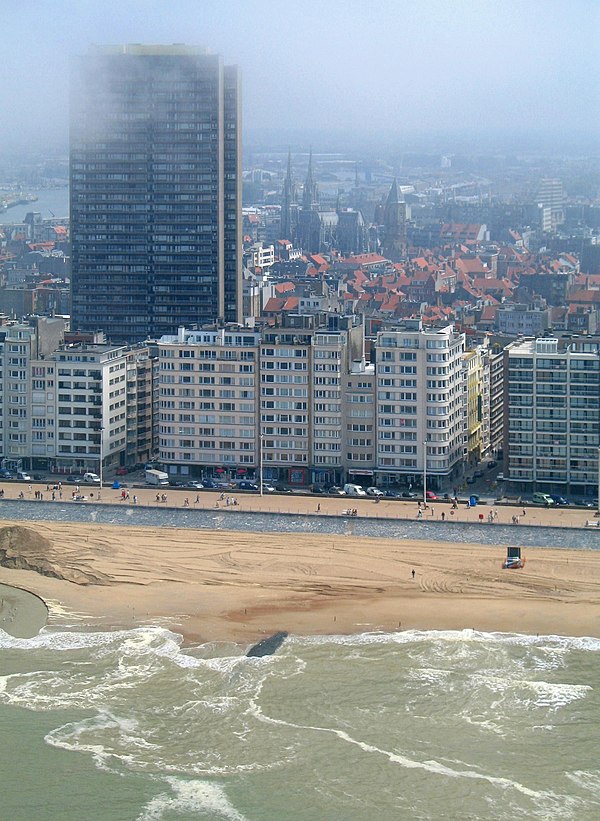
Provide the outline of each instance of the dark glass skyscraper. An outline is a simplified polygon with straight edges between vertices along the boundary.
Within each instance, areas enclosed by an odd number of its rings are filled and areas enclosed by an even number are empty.
[[[241,320],[241,149],[239,76],[236,67],[224,67],[220,57],[189,46],[127,46],[95,48],[75,62],[72,87],[71,159],[72,328],[90,331],[103,329],[111,340],[132,342],[174,331],[177,326]]]

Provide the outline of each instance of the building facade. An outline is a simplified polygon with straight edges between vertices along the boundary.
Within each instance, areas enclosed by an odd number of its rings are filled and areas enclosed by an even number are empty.
[[[505,476],[516,490],[566,493],[587,496],[596,495],[598,486],[598,449],[600,445],[600,339],[568,336],[563,338],[547,338],[529,339],[513,343],[506,348],[504,356],[505,378],[505,405],[504,460]]]
[[[176,336],[166,334],[158,341],[159,381],[159,459],[172,475],[189,479],[204,476],[224,477],[229,481],[249,474],[254,477],[259,466],[258,383],[259,333],[241,327],[211,330],[191,331],[181,327]]]
[[[128,46],[98,47],[76,61],[72,97],[71,151],[72,328],[92,332],[101,328],[112,341],[134,343],[169,332],[177,325],[241,320],[241,139],[239,78],[235,67],[224,67],[220,57],[186,46]]]
[[[419,484],[426,469],[428,487],[439,490],[448,479],[460,478],[466,447],[466,417],[464,391],[463,356],[466,336],[456,332],[452,324],[442,328],[424,328],[420,320],[406,321],[402,329],[378,332],[376,344],[376,375],[377,474],[378,484]]]
[[[155,423],[154,384],[155,365],[147,347],[141,346],[131,349],[99,343],[64,344],[64,319],[34,317],[29,322],[8,326],[0,330],[0,442],[2,467],[11,470],[44,470],[59,474],[99,472],[101,456],[105,470],[128,466],[152,457],[154,445],[153,428]]]

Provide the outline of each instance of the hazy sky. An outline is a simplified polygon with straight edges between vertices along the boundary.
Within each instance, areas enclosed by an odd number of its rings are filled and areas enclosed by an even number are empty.
[[[130,42],[161,43],[182,42],[207,46],[242,68],[245,127],[252,129],[300,129],[388,135],[436,132],[555,132],[560,142],[571,130],[588,135],[599,132],[600,0],[337,0],[31,0],[0,0],[0,145],[42,142],[44,136],[67,144],[69,56],[86,51],[89,44]]]

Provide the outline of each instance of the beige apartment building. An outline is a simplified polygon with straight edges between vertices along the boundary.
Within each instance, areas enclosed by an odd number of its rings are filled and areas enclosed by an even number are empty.
[[[377,484],[382,486],[399,484],[422,485],[424,471],[427,475],[427,485],[433,490],[439,489],[450,480],[460,479],[467,443],[467,438],[463,359],[465,335],[457,332],[451,324],[443,328],[424,327],[420,320],[407,320],[402,326],[379,332],[376,341],[376,420],[377,442],[376,471]]]

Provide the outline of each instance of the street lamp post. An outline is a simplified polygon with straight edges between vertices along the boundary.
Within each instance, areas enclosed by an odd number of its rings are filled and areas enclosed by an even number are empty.
[[[598,493],[598,508],[597,513],[599,517],[600,515],[600,446],[598,449],[598,489],[597,487]]]
[[[98,494],[98,498],[100,501],[101,497],[103,479],[103,432],[105,428],[101,427],[100,432],[100,457],[99,474],[100,482]]]
[[[260,492],[260,496],[263,496],[264,492],[263,485],[263,443],[264,437],[261,432],[259,439],[259,470]]]
[[[423,441],[423,502],[426,507],[427,501],[427,441]]]

